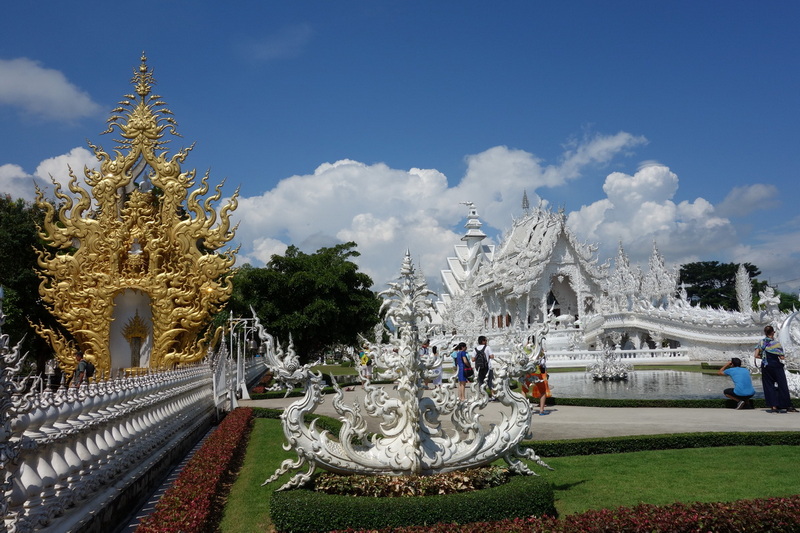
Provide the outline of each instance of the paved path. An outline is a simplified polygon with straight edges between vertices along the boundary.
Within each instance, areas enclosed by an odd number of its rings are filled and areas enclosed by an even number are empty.
[[[723,432],[800,431],[800,413],[770,414],[763,409],[739,410],[716,408],[620,408],[561,406],[549,407],[549,414],[542,416],[534,414],[532,422],[533,440],[553,440],[634,435],[701,432]],[[241,401],[241,406],[264,407],[282,409],[295,402],[297,398]],[[316,410],[317,414],[338,418],[329,396]],[[501,404],[490,402],[483,411],[487,421],[497,418]],[[355,392],[345,392],[345,401],[349,404],[363,396],[358,388]],[[375,426],[370,426],[370,431],[375,431]]]

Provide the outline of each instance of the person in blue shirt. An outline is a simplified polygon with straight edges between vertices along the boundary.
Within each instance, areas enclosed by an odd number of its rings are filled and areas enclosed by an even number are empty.
[[[470,359],[466,352],[467,344],[461,341],[456,347],[457,356],[456,360],[457,368],[458,392],[458,399],[462,402],[466,400],[466,384],[470,378],[469,374],[473,372],[470,362]]]
[[[736,409],[741,409],[745,406],[755,393],[752,383],[749,370],[741,366],[742,362],[740,358],[733,357],[730,362],[726,363],[718,372],[719,375],[726,375],[730,377],[734,383],[734,387],[725,389],[723,393],[725,396],[737,402]]]

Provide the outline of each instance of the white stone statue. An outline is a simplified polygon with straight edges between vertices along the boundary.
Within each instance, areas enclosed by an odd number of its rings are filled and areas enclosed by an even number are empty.
[[[491,417],[484,410],[490,398],[477,384],[472,384],[468,401],[459,402],[455,377],[425,396],[423,382],[430,377],[448,354],[441,352],[435,357],[420,357],[418,332],[425,332],[432,309],[431,292],[415,274],[410,255],[406,252],[399,281],[382,293],[387,318],[398,328],[388,344],[381,344],[379,334],[376,342],[367,342],[377,379],[393,378],[393,384],[387,387],[373,384],[369,379],[363,379],[363,404],[345,405],[343,392],[336,384],[333,405],[343,423],[338,436],[317,428],[315,422],[307,424],[304,419],[323,401],[321,376],[306,368],[296,371],[292,378],[305,383],[305,396],[285,409],[282,421],[288,447],[297,453],[297,460],[286,460],[264,484],[275,480],[286,472],[307,467],[306,471],[297,473],[278,490],[305,485],[317,468],[343,474],[425,475],[487,465],[502,457],[514,473],[534,474],[520,459],[527,458],[547,467],[530,448],[522,449],[519,444],[530,437],[531,408],[526,397],[510,389],[510,381],[533,371],[534,359],[523,350],[525,337],[506,343],[511,353],[507,359],[495,358],[495,396],[500,402],[501,415]],[[373,435],[368,434],[368,418],[379,422],[380,431]],[[450,428],[444,428],[440,420],[448,416]],[[543,330],[538,330],[535,336],[539,343],[544,337]]]
[[[759,291],[759,299],[758,304],[759,308],[763,308],[764,312],[769,316],[778,315],[779,311],[780,297],[776,295],[774,289],[768,285],[764,291]]]

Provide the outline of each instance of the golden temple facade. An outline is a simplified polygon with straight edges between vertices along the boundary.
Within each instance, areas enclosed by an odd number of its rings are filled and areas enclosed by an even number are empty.
[[[132,80],[136,94],[127,94],[112,113],[105,134],[119,135],[112,155],[89,143],[99,163],[99,170],[84,168],[85,188],[69,168],[68,194],[53,179],[55,202],[45,199],[41,190],[37,188],[37,205],[47,213],[39,234],[50,249],[39,252],[40,297],[68,334],[35,324],[36,330],[50,342],[62,369],[70,373],[76,366],[75,352],[82,349],[97,368],[96,376],[107,374],[115,367],[139,366],[137,356],[112,354],[112,322],[126,321],[117,308],[120,295],[133,294],[148,307],[149,320],[141,319],[137,308],[135,321],[126,325],[125,337],[147,345],[143,366],[155,369],[203,359],[212,333],[207,327],[213,315],[221,310],[233,290],[229,274],[237,252],[228,248],[219,252],[235,235],[229,218],[237,205],[238,192],[217,212],[213,204],[222,198],[222,183],[208,196],[208,172],[195,187],[195,170],[183,171],[181,166],[193,147],[183,148],[170,157],[165,145],[178,135],[174,118],[159,96],[151,93],[155,81],[144,54]]]

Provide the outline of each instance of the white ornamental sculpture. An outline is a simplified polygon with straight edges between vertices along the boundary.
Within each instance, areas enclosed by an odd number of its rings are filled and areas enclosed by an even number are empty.
[[[375,368],[376,379],[392,378],[394,384],[387,386],[373,384],[367,375],[362,376],[364,410],[359,404],[345,405],[343,391],[334,383],[335,393],[333,404],[343,424],[338,436],[317,428],[315,420],[308,424],[303,419],[323,402],[321,375],[305,367],[283,372],[282,379],[306,386],[304,397],[285,409],[282,418],[283,430],[288,442],[284,447],[297,452],[298,460],[287,459],[264,484],[272,482],[288,471],[306,467],[306,471],[296,473],[279,491],[304,485],[318,468],[341,474],[427,475],[482,466],[503,458],[514,473],[535,475],[520,459],[527,458],[549,469],[530,448],[522,449],[519,444],[530,437],[531,410],[528,399],[510,389],[510,381],[521,377],[533,370],[536,361],[524,350],[525,337],[506,341],[511,353],[504,361],[495,357],[495,396],[499,401],[499,413],[490,417],[484,410],[490,398],[476,383],[471,386],[468,401],[459,402],[455,377],[425,396],[423,381],[433,376],[448,354],[420,357],[417,331],[425,331],[432,312],[431,291],[416,276],[408,251],[402,265],[400,280],[382,293],[387,316],[397,328],[389,344],[366,343]],[[372,436],[368,432],[367,417],[379,421],[380,431]],[[444,429],[440,420],[449,416],[451,429]],[[545,336],[538,330],[535,341],[540,344]],[[538,354],[541,348],[538,344],[530,353]]]
[[[627,380],[629,375],[633,370],[633,366],[629,363],[621,360],[619,351],[606,347],[594,363],[587,367],[587,371],[595,381],[620,381]]]
[[[787,383],[790,391],[790,395],[795,398],[800,398],[800,312],[794,311],[784,319],[779,330],[778,336],[786,355],[785,362],[787,373]]]

